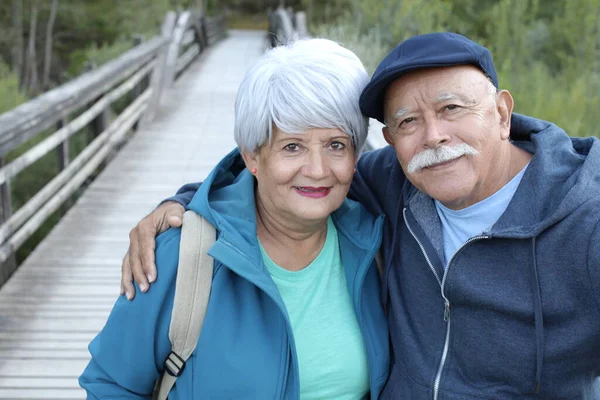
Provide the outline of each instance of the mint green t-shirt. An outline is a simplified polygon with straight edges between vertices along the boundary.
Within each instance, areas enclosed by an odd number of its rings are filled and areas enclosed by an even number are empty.
[[[300,386],[300,396],[301,400],[316,399],[362,399],[369,391],[368,360],[362,336],[347,286],[341,259],[337,231],[333,223],[329,217],[325,243],[319,255],[305,268],[296,272],[285,270],[274,263],[261,245],[261,253],[265,264],[281,294],[290,318],[298,357]]]

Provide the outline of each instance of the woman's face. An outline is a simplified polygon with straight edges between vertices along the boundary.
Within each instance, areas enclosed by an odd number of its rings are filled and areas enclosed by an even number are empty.
[[[257,196],[265,212],[285,224],[296,223],[302,224],[319,221],[327,217],[342,204],[348,192],[352,180],[356,158],[350,136],[338,129],[311,129],[301,134],[288,134],[274,128],[272,142],[264,144],[256,154],[245,153],[244,158],[248,169],[256,168]]]

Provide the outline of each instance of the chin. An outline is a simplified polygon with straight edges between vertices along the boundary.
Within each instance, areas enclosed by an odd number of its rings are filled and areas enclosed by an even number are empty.
[[[424,190],[424,192],[434,199],[445,205],[446,207],[453,208],[456,206],[461,206],[469,196],[472,191],[462,185],[458,187],[454,185],[443,185],[442,187],[438,186],[430,189],[433,190]]]
[[[312,206],[307,206],[294,208],[292,211],[299,219],[309,221],[315,221],[324,219],[328,217],[336,208],[332,208],[331,206],[319,205],[314,205]]]
[[[296,211],[296,214],[299,219],[307,221],[317,221],[325,219],[332,213],[328,211],[326,212],[321,212],[316,210],[312,210],[304,212],[300,211]]]

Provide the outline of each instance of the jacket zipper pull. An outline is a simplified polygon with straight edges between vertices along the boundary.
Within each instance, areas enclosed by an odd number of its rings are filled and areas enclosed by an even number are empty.
[[[446,299],[445,302],[444,317],[444,321],[447,323],[450,317],[450,304]]]

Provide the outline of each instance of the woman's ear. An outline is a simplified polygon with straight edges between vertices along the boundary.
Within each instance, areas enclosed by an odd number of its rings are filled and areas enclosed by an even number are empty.
[[[245,151],[241,153],[241,155],[245,163],[247,169],[251,171],[256,171],[258,167],[259,163],[259,155],[257,151],[256,153]]]

